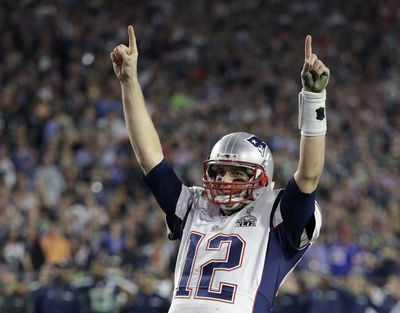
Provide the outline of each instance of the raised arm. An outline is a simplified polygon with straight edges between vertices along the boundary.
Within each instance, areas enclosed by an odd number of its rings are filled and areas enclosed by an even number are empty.
[[[153,168],[162,161],[164,157],[158,135],[146,107],[142,91],[137,76],[137,67],[138,53],[134,31],[132,26],[128,26],[129,43],[128,47],[122,44],[118,45],[113,51],[110,56],[112,60],[114,71],[121,84],[123,107],[125,120],[131,144],[135,153],[137,159],[145,175]]]
[[[311,193],[316,189],[323,167],[325,155],[325,136],[326,130],[325,101],[326,93],[325,89],[329,81],[330,71],[316,55],[312,53],[312,39],[309,34],[305,40],[305,61],[301,74],[303,89],[299,96],[299,105],[300,109],[299,116],[299,126],[301,130],[300,153],[299,164],[294,176],[297,184],[300,190],[305,193]]]

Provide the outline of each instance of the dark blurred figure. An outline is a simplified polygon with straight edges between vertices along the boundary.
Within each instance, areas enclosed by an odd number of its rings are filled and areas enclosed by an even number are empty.
[[[4,263],[6,263],[8,268],[13,271],[21,271],[23,268],[23,260],[25,252],[25,243],[22,238],[18,229],[13,227],[8,233],[5,239],[4,245],[3,245],[1,250],[2,252],[2,259]]]
[[[136,237],[132,236],[127,236],[126,238],[124,247],[121,254],[122,256],[122,260],[123,264],[129,266],[133,268],[137,268],[144,265],[146,261],[143,255],[142,257],[140,253],[140,248],[137,241]]]
[[[358,245],[355,243],[354,236],[352,228],[348,225],[344,224],[339,227],[337,237],[338,238],[328,245],[328,252],[329,264],[332,276],[340,276],[347,275],[352,268],[355,260],[360,249]]]
[[[170,305],[170,301],[157,293],[156,288],[158,280],[155,274],[150,271],[146,270],[147,271],[141,271],[137,273],[136,279],[139,289],[138,293],[135,295],[133,300],[132,309],[127,312],[131,313],[163,313],[168,312]]]
[[[318,285],[310,290],[308,296],[308,303],[307,308],[305,312],[310,313],[351,313],[346,306],[348,301],[348,297],[344,290],[333,285],[330,276],[324,275],[320,277]]]
[[[389,276],[386,286],[385,285],[386,294],[382,304],[379,309],[379,313],[400,313],[400,272]]]
[[[105,248],[109,255],[112,255],[121,253],[124,247],[125,243],[125,237],[123,233],[123,230],[121,222],[117,221],[115,221],[111,223],[110,228],[107,232],[104,233],[103,238],[103,247]]]
[[[57,264],[52,269],[49,282],[40,288],[38,290],[35,294],[34,301],[34,313],[81,313],[82,304],[80,298],[78,291],[69,283],[70,277],[69,269],[67,264]]]
[[[346,281],[347,297],[347,302],[346,307],[349,312],[354,313],[358,313],[379,312],[377,305],[374,304],[372,300],[373,294],[376,287],[366,280],[364,276],[360,274],[355,274],[348,277]]]
[[[43,251],[40,245],[38,228],[33,227],[29,227],[25,240],[26,240],[26,245],[25,264],[26,270],[37,273],[45,262]]]
[[[274,313],[306,313],[306,303],[307,299],[305,293],[304,295],[304,290],[299,281],[296,274],[292,274],[287,277],[279,292],[275,301],[275,308]]]
[[[9,313],[32,313],[33,311],[32,300],[26,282],[18,281],[17,276],[14,272],[10,272],[4,271],[1,276],[1,283],[2,283],[0,291],[0,312]]]
[[[116,267],[120,265],[119,261],[112,257],[102,256],[92,262],[90,270],[90,278],[88,279],[88,283],[85,287],[85,297],[88,301],[91,313],[111,313],[120,312],[120,309],[125,306],[126,300],[125,292],[121,291],[120,285],[120,281],[124,280],[121,276],[121,272]]]

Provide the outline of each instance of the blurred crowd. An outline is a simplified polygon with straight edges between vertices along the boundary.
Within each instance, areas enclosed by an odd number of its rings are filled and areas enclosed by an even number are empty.
[[[163,214],[142,180],[142,175],[129,143],[122,113],[119,84],[113,73],[109,54],[118,43],[127,43],[127,25],[134,24],[139,52],[139,75],[149,110],[159,132],[166,157],[186,185],[201,185],[203,162],[213,144],[224,134],[235,131],[252,132],[265,139],[274,154],[276,187],[282,188],[294,172],[298,162],[297,95],[301,87],[300,73],[304,57],[304,37],[311,33],[315,52],[331,70],[332,76],[327,92],[328,131],[325,168],[317,194],[323,217],[322,233],[293,274],[284,282],[277,299],[275,312],[310,313],[400,313],[400,60],[400,2],[396,0],[307,1],[217,0],[188,1],[178,0],[118,1],[94,0],[1,0],[0,8],[0,312],[56,313],[165,313],[169,305],[177,244],[167,239]]]

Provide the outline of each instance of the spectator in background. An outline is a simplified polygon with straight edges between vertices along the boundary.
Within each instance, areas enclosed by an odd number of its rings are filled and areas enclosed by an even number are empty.
[[[296,164],[298,131],[287,126],[296,123],[295,99],[286,97],[297,92],[298,72],[293,70],[304,57],[297,51],[305,33],[310,33],[336,74],[331,83],[327,151],[318,197],[324,219],[322,237],[311,247],[295,273],[305,285],[303,294],[314,287],[309,281],[315,272],[328,273],[331,280],[352,292],[353,284],[344,283],[356,273],[368,278],[374,299],[385,296],[393,270],[385,270],[399,263],[400,195],[398,191],[400,172],[400,57],[400,7],[397,0],[377,1],[287,1],[284,6],[278,1],[241,0],[229,1],[197,1],[185,6],[178,0],[161,1],[155,0],[135,2],[135,11],[127,1],[24,1],[2,0],[0,4],[0,144],[9,177],[16,175],[18,181],[0,179],[0,244],[3,248],[7,235],[12,228],[21,230],[19,237],[25,241],[25,230],[33,227],[40,238],[52,222],[62,228],[68,224],[63,213],[75,204],[90,206],[82,199],[89,193],[101,208],[96,218],[85,224],[83,217],[76,221],[76,227],[67,227],[66,234],[73,243],[72,253],[82,269],[77,274],[84,281],[91,275],[83,269],[90,267],[91,259],[99,257],[102,235],[114,220],[122,220],[125,235],[135,237],[134,252],[141,257],[139,264],[129,267],[124,264],[124,276],[130,277],[152,262],[160,260],[155,252],[153,225],[163,230],[163,217],[137,174],[140,170],[120,127],[122,118],[120,93],[107,60],[110,49],[125,38],[125,25],[134,21],[137,26],[141,59],[138,70],[150,113],[162,137],[164,152],[187,184],[201,184],[201,170],[193,165],[202,163],[213,142],[229,131],[228,125],[254,133],[277,134],[269,139],[277,168],[276,187],[282,187]],[[49,150],[55,155],[53,165],[65,179],[67,196],[56,201],[54,211],[48,211],[35,189],[35,173],[41,165],[41,159]],[[337,232],[344,222],[352,229],[352,242],[361,247],[361,259],[357,256],[341,276],[331,276],[327,249],[338,243]],[[24,269],[30,292],[36,290],[39,265]],[[173,256],[178,249],[165,241],[156,244]],[[385,246],[391,246],[395,253],[388,264]],[[2,257],[0,272],[9,272]],[[113,158],[122,150],[127,158]],[[172,275],[171,269],[164,275],[169,282]]]
[[[125,266],[136,268],[142,268],[146,264],[146,260],[145,259],[140,253],[140,248],[135,237],[136,236],[127,236],[126,239],[124,247],[121,254],[122,258],[122,261]]]
[[[37,166],[37,159],[38,151],[32,147],[32,146],[28,141],[28,131],[26,125],[22,124],[23,125],[16,125],[14,140],[15,140],[14,147],[11,154],[11,159],[13,162],[17,171],[19,171],[27,175],[32,176]]]
[[[49,230],[40,238],[40,245],[42,249],[45,258],[45,262],[49,264],[56,264],[69,261],[71,258],[71,245],[69,239],[64,236],[61,232],[61,228],[56,224],[50,226]]]
[[[60,263],[52,266],[50,272],[50,281],[36,291],[34,298],[34,313],[81,313],[82,305],[79,293],[76,288],[71,285],[69,271],[67,263]]]
[[[138,286],[138,292],[134,295],[132,304],[130,310],[127,311],[130,313],[163,313],[167,312],[171,304],[169,299],[163,297],[158,293],[156,289],[158,280],[156,274],[149,270],[145,270],[136,274],[135,280]]]
[[[348,312],[357,313],[380,312],[378,306],[373,302],[372,297],[373,299],[374,288],[370,282],[362,275],[356,273],[354,274],[350,274],[346,279],[345,286],[345,290],[348,290],[347,297],[347,302],[345,308]]]
[[[35,226],[28,227],[27,233],[25,238],[26,246],[26,252],[24,258],[24,268],[26,272],[35,273],[39,273],[40,270],[45,261],[45,258],[42,247],[40,243],[40,238],[38,230]]]
[[[318,283],[315,288],[309,290],[306,312],[309,313],[319,313],[323,312],[336,313],[342,313],[347,312],[347,296],[345,292],[340,288],[336,287],[327,275],[320,275]]]
[[[39,206],[40,202],[39,200],[39,196],[35,189],[34,185],[28,176],[20,172],[18,172],[16,184],[12,190],[12,196],[13,202],[18,212],[20,212],[25,216],[29,224],[37,224],[39,217]]]
[[[17,274],[14,272],[6,270],[0,274],[0,280],[1,284],[0,289],[0,312],[9,313],[37,313],[33,309],[33,305],[32,296],[30,290],[28,289],[28,285],[25,281],[18,279]]]
[[[18,272],[23,270],[23,262],[26,249],[26,244],[22,237],[18,229],[12,228],[9,232],[5,240],[4,246],[2,248],[2,252],[4,260],[8,267],[14,271]]]
[[[396,272],[398,273],[394,273],[389,276],[387,280],[386,288],[386,294],[381,305],[379,309],[379,313],[399,313],[400,311],[400,271]]]
[[[328,256],[328,262],[330,269],[331,274],[334,276],[343,276],[349,273],[353,267],[361,248],[357,244],[354,239],[353,232],[350,226],[345,224],[337,226],[337,239],[334,239],[328,246],[327,252]]]
[[[4,183],[7,188],[12,189],[12,188],[16,183],[16,174],[15,167],[9,156],[7,147],[5,145],[1,145],[0,148],[0,178]]]
[[[306,312],[307,296],[306,298],[304,287],[299,279],[296,274],[288,276],[279,293],[278,294],[276,301],[275,313],[302,313]]]
[[[104,233],[103,240],[103,246],[109,255],[117,255],[121,253],[124,247],[125,243],[125,237],[123,233],[123,230],[122,225],[120,221],[112,221],[111,224],[110,229]]]
[[[54,158],[55,158],[55,151],[51,150],[47,150],[42,159],[42,164],[36,169],[34,178],[39,195],[40,194],[43,206],[48,209],[54,211],[56,207],[65,188],[65,180],[59,168],[56,166]],[[57,212],[51,212],[54,214]]]
[[[124,278],[121,278],[121,272],[119,268],[119,261],[107,256],[97,259],[92,262],[90,271],[91,273],[91,279],[89,284],[85,286],[85,293],[88,300],[90,309],[92,313],[112,313],[119,312],[125,307],[128,300],[128,294],[131,295],[137,292],[137,287],[132,283],[127,282]]]

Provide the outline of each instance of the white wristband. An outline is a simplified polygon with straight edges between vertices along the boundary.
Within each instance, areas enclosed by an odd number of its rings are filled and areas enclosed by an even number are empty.
[[[299,94],[299,108],[298,125],[301,130],[301,134],[305,136],[318,136],[325,135],[327,130],[327,125],[325,107],[326,93],[325,89],[320,93],[309,92],[302,90]]]

